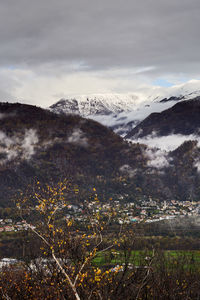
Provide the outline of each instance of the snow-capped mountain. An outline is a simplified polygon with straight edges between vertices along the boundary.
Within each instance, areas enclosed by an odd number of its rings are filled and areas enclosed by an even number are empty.
[[[156,87],[150,88],[144,92],[145,91],[138,90],[134,93],[122,94],[103,94],[81,95],[70,96],[63,99],[52,105],[50,108],[53,112],[60,113],[71,113],[80,115],[97,121],[111,128],[120,135],[124,136],[150,114],[154,112],[160,112],[173,106],[176,102],[186,100],[192,99],[200,95],[200,80],[192,80],[186,83],[166,88],[160,87]]]
[[[94,95],[80,95],[61,100],[51,106],[50,108],[53,112],[60,113],[69,113],[78,114],[85,117],[95,120],[101,123],[106,126],[110,127],[116,131],[120,131],[119,133],[123,135],[133,128],[136,124],[134,119],[131,119],[129,123],[127,116],[130,113],[138,110],[143,100],[139,95],[129,94],[96,94]]]
[[[122,112],[128,112],[138,105],[139,98],[137,95],[125,94],[95,94],[93,95],[79,95],[71,97],[66,99],[62,99],[55,104],[51,105],[51,109],[58,113],[61,112],[74,113],[82,115],[83,117],[87,117],[93,115],[101,115],[118,114]]]

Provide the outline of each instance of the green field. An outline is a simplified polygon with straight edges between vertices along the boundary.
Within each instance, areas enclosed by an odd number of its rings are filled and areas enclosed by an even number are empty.
[[[125,263],[129,263],[134,266],[144,266],[149,265],[150,261],[158,263],[162,261],[165,265],[172,268],[177,265],[182,265],[182,267],[186,268],[200,267],[200,251],[184,251],[169,250],[153,253],[153,251],[146,251],[138,250],[136,251],[131,251],[128,255],[122,251],[117,251],[101,253],[96,256],[93,260],[93,264],[98,265],[96,266],[117,265],[117,264],[121,265]]]

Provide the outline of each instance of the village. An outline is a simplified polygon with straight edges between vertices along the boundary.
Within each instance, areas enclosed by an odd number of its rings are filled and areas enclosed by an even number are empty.
[[[121,224],[125,223],[128,224],[141,222],[148,223],[155,222],[172,219],[178,217],[185,217],[198,216],[200,213],[200,202],[188,201],[183,202],[175,200],[161,202],[149,199],[147,200],[142,200],[136,204],[134,202],[122,203],[118,200],[110,201],[110,203],[102,203],[94,201],[90,202],[88,205],[91,213],[99,213],[107,215],[110,210],[114,207],[116,214],[113,220],[116,223]],[[81,206],[71,204],[67,206],[68,212],[65,217],[69,219],[73,217],[76,221],[80,222],[84,222],[87,220],[87,216],[84,213],[83,205],[79,205]]]
[[[158,222],[164,220],[168,220],[173,219],[179,217],[185,217],[198,216],[200,213],[200,202],[188,201],[183,202],[175,200],[161,202],[150,199],[146,200],[142,200],[136,204],[133,202],[123,202],[122,204],[120,200],[113,200],[109,202],[105,203],[98,202],[94,201],[87,203],[90,213],[101,213],[102,215],[106,215],[114,208],[115,212],[115,216],[112,221],[117,224],[125,224],[137,223],[141,222],[146,223]],[[60,211],[64,209],[64,218],[69,219],[73,218],[74,221],[79,222],[87,222],[87,215],[85,212],[83,204],[69,204],[67,206],[62,204],[59,208]],[[25,220],[20,221],[16,221],[10,218],[0,219],[0,233],[5,232],[11,232],[26,231],[29,227]]]
[[[22,221],[15,222],[13,219],[9,218],[5,219],[0,219],[0,233],[5,232],[15,232],[19,231],[28,230],[28,226],[26,222],[27,221],[22,220]]]

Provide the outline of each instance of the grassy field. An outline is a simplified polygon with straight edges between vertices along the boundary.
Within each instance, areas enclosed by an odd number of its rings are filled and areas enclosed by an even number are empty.
[[[178,264],[182,264],[186,269],[195,266],[196,267],[200,267],[200,251],[184,251],[168,250],[154,253],[151,251],[143,251],[138,250],[136,251],[132,251],[128,256],[122,251],[117,251],[101,253],[93,259],[93,264],[98,265],[96,266],[117,265],[117,264],[121,265],[127,262],[134,266],[143,266],[148,265],[150,261],[158,261],[162,258],[164,259],[164,263],[168,266],[174,267]]]

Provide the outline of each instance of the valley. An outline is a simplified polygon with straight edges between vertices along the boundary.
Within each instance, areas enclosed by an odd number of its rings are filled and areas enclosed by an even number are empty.
[[[37,271],[34,276],[38,277],[39,271],[49,270],[43,275],[46,279],[55,267],[56,260],[51,258],[55,251],[67,270],[71,273],[75,264],[77,280],[81,280],[79,269],[90,259],[90,267],[86,269],[95,271],[95,281],[105,282],[102,276],[128,276],[136,272],[136,281],[149,270],[151,262],[158,275],[158,268],[163,262],[170,273],[180,280],[180,275],[192,270],[193,274],[198,274],[200,238],[199,234],[200,222],[200,184],[199,165],[200,157],[199,134],[199,97],[187,100],[175,98],[159,102],[159,106],[165,108],[166,103],[172,107],[149,115],[143,120],[132,120],[128,132],[125,136],[125,131],[120,135],[115,131],[90,118],[90,113],[83,117],[79,106],[73,109],[74,101],[69,101],[70,112],[57,111],[24,104],[0,103],[0,110],[0,187],[0,250],[1,256],[0,265],[3,271],[12,268],[20,272],[30,265]],[[90,105],[99,119],[112,116],[112,112],[105,109],[102,101],[99,109],[92,105],[92,100]],[[117,107],[115,113],[116,119],[124,113],[133,113],[130,108],[126,112]],[[183,268],[174,270],[173,265],[179,263],[184,260]],[[66,102],[61,101],[59,105],[66,107]],[[87,275],[85,280],[89,280],[92,275]],[[95,104],[99,104],[97,98]]]

